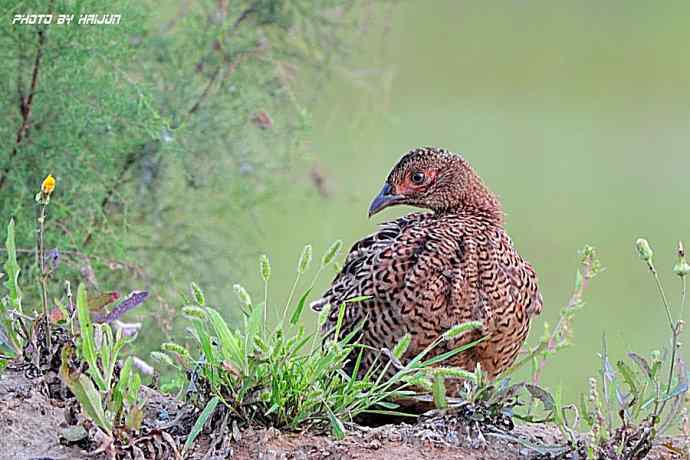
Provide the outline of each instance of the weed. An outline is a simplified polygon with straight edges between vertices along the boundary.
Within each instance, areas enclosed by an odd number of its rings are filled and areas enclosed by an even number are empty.
[[[643,458],[651,448],[655,439],[681,420],[684,399],[688,391],[688,369],[678,353],[680,346],[679,340],[683,325],[682,316],[686,299],[686,277],[689,272],[682,243],[678,247],[678,261],[673,270],[680,277],[681,287],[679,318],[673,319],[672,309],[653,260],[653,252],[647,240],[640,239],[635,243],[641,259],[652,274],[669,324],[670,334],[670,353],[654,351],[647,356],[633,352],[627,353],[626,359],[621,359],[612,364],[608,353],[605,336],[602,340],[601,366],[598,378],[591,378],[589,397],[582,396],[580,405],[582,418],[589,431],[589,442],[586,448],[587,458],[618,458],[622,459]]]
[[[7,259],[5,263],[7,295],[3,296],[0,311],[0,347],[8,352],[0,356],[3,361],[41,376],[51,371],[58,371],[61,380],[74,396],[85,414],[107,436],[102,450],[110,449],[115,438],[124,441],[139,430],[142,424],[144,402],[140,396],[142,377],[136,369],[146,367],[132,355],[122,360],[123,348],[136,337],[136,325],[128,325],[119,321],[123,314],[143,303],[149,293],[142,291],[134,291],[108,311],[106,307],[120,297],[115,293],[105,293],[88,300],[84,284],[79,285],[75,305],[69,280],[65,282],[65,299],[53,299],[53,309],[48,296],[48,286],[59,261],[59,251],[45,252],[43,241],[47,226],[47,207],[56,184],[51,175],[44,180],[36,199],[38,206],[36,253],[40,276],[36,278],[41,294],[40,313],[25,314],[22,302],[22,290],[19,283],[20,268],[16,260],[15,229],[14,221],[8,222],[6,243]],[[46,377],[43,382],[50,392],[52,384]],[[59,394],[68,399],[67,391],[61,389]]]
[[[311,246],[306,246],[297,265],[297,277],[275,326],[270,328],[267,320],[268,304],[267,285],[271,273],[269,259],[263,255],[260,260],[260,274],[265,284],[263,303],[255,304],[245,289],[236,284],[235,290],[243,312],[242,328],[233,331],[224,320],[219,310],[206,304],[199,288],[193,285],[191,303],[181,310],[192,326],[189,331],[196,345],[190,350],[176,343],[165,343],[153,358],[186,373],[187,395],[198,398],[197,405],[204,408],[190,437],[205,424],[221,419],[224,427],[231,421],[245,425],[257,424],[295,430],[328,428],[338,438],[344,436],[346,423],[365,413],[405,416],[396,400],[415,396],[419,388],[435,389],[438,404],[443,404],[446,378],[474,378],[474,374],[461,369],[437,368],[444,360],[473,346],[474,342],[434,357],[426,358],[436,347],[480,324],[470,323],[456,326],[435,341],[421,353],[405,364],[398,362],[410,342],[409,337],[403,338],[393,350],[383,350],[378,360],[366,371],[360,372],[364,348],[356,342],[359,327],[340,338],[346,305],[339,306],[335,334],[340,340],[323,341],[319,332],[307,333],[300,323],[311,287],[307,288],[294,306],[292,300],[301,277],[307,270],[312,258]],[[332,263],[341,245],[336,243],[325,252],[312,285],[323,269]],[[318,329],[328,317],[330,307],[319,313]]]

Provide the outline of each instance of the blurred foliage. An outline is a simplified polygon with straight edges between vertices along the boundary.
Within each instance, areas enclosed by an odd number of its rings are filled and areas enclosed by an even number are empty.
[[[0,56],[5,64],[0,69],[0,221],[16,220],[18,253],[24,276],[37,277],[39,270],[33,255],[34,195],[43,177],[50,172],[57,178],[56,202],[50,218],[59,230],[47,234],[45,248],[60,248],[66,276],[79,277],[95,291],[116,285],[135,276],[151,288],[164,305],[166,283],[201,262],[211,274],[215,263],[243,241],[239,229],[220,233],[213,216],[220,209],[238,213],[252,209],[272,194],[275,178],[294,162],[310,117],[292,88],[297,81],[317,82],[327,75],[329,59],[346,51],[343,35],[362,18],[356,0],[252,1],[205,0],[200,2],[54,1],[28,0],[5,2],[0,15]],[[14,15],[27,13],[75,14],[71,25],[12,25]],[[79,14],[96,12],[122,15],[119,25],[101,26],[78,25]]]

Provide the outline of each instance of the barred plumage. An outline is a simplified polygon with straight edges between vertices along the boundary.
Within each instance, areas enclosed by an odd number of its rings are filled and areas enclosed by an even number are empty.
[[[343,334],[364,320],[360,341],[376,350],[391,348],[408,332],[413,339],[402,361],[417,354],[453,325],[472,320],[482,321],[483,329],[459,337],[434,353],[440,353],[487,334],[487,339],[475,348],[455,356],[445,364],[473,370],[478,362],[492,379],[512,364],[527,335],[530,319],[543,309],[534,269],[517,253],[503,227],[503,214],[500,203],[462,157],[442,149],[426,147],[412,150],[402,157],[390,173],[382,191],[371,204],[370,216],[391,205],[405,204],[428,209],[433,212],[415,213],[382,224],[377,232],[354,244],[347,257],[343,267],[321,299],[311,305],[317,311],[327,304],[337,306],[346,300],[359,296],[371,296],[369,300],[346,305]],[[323,332],[331,331],[338,313],[335,307]],[[363,366],[371,366],[376,354],[374,350],[365,354]]]

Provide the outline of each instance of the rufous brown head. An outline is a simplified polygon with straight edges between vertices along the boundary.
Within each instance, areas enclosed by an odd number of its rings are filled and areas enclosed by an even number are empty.
[[[410,151],[402,157],[392,169],[382,189],[372,202],[369,209],[370,217],[388,207],[402,204],[429,209],[435,212],[443,212],[470,208],[501,218],[502,214],[500,203],[493,193],[489,191],[478,176],[462,156],[443,149],[432,147],[422,147]]]

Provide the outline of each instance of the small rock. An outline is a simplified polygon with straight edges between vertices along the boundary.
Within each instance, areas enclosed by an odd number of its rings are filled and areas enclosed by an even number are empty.
[[[84,427],[80,425],[72,425],[62,430],[60,437],[61,444],[65,445],[69,445],[77,443],[87,438],[88,434]]]

